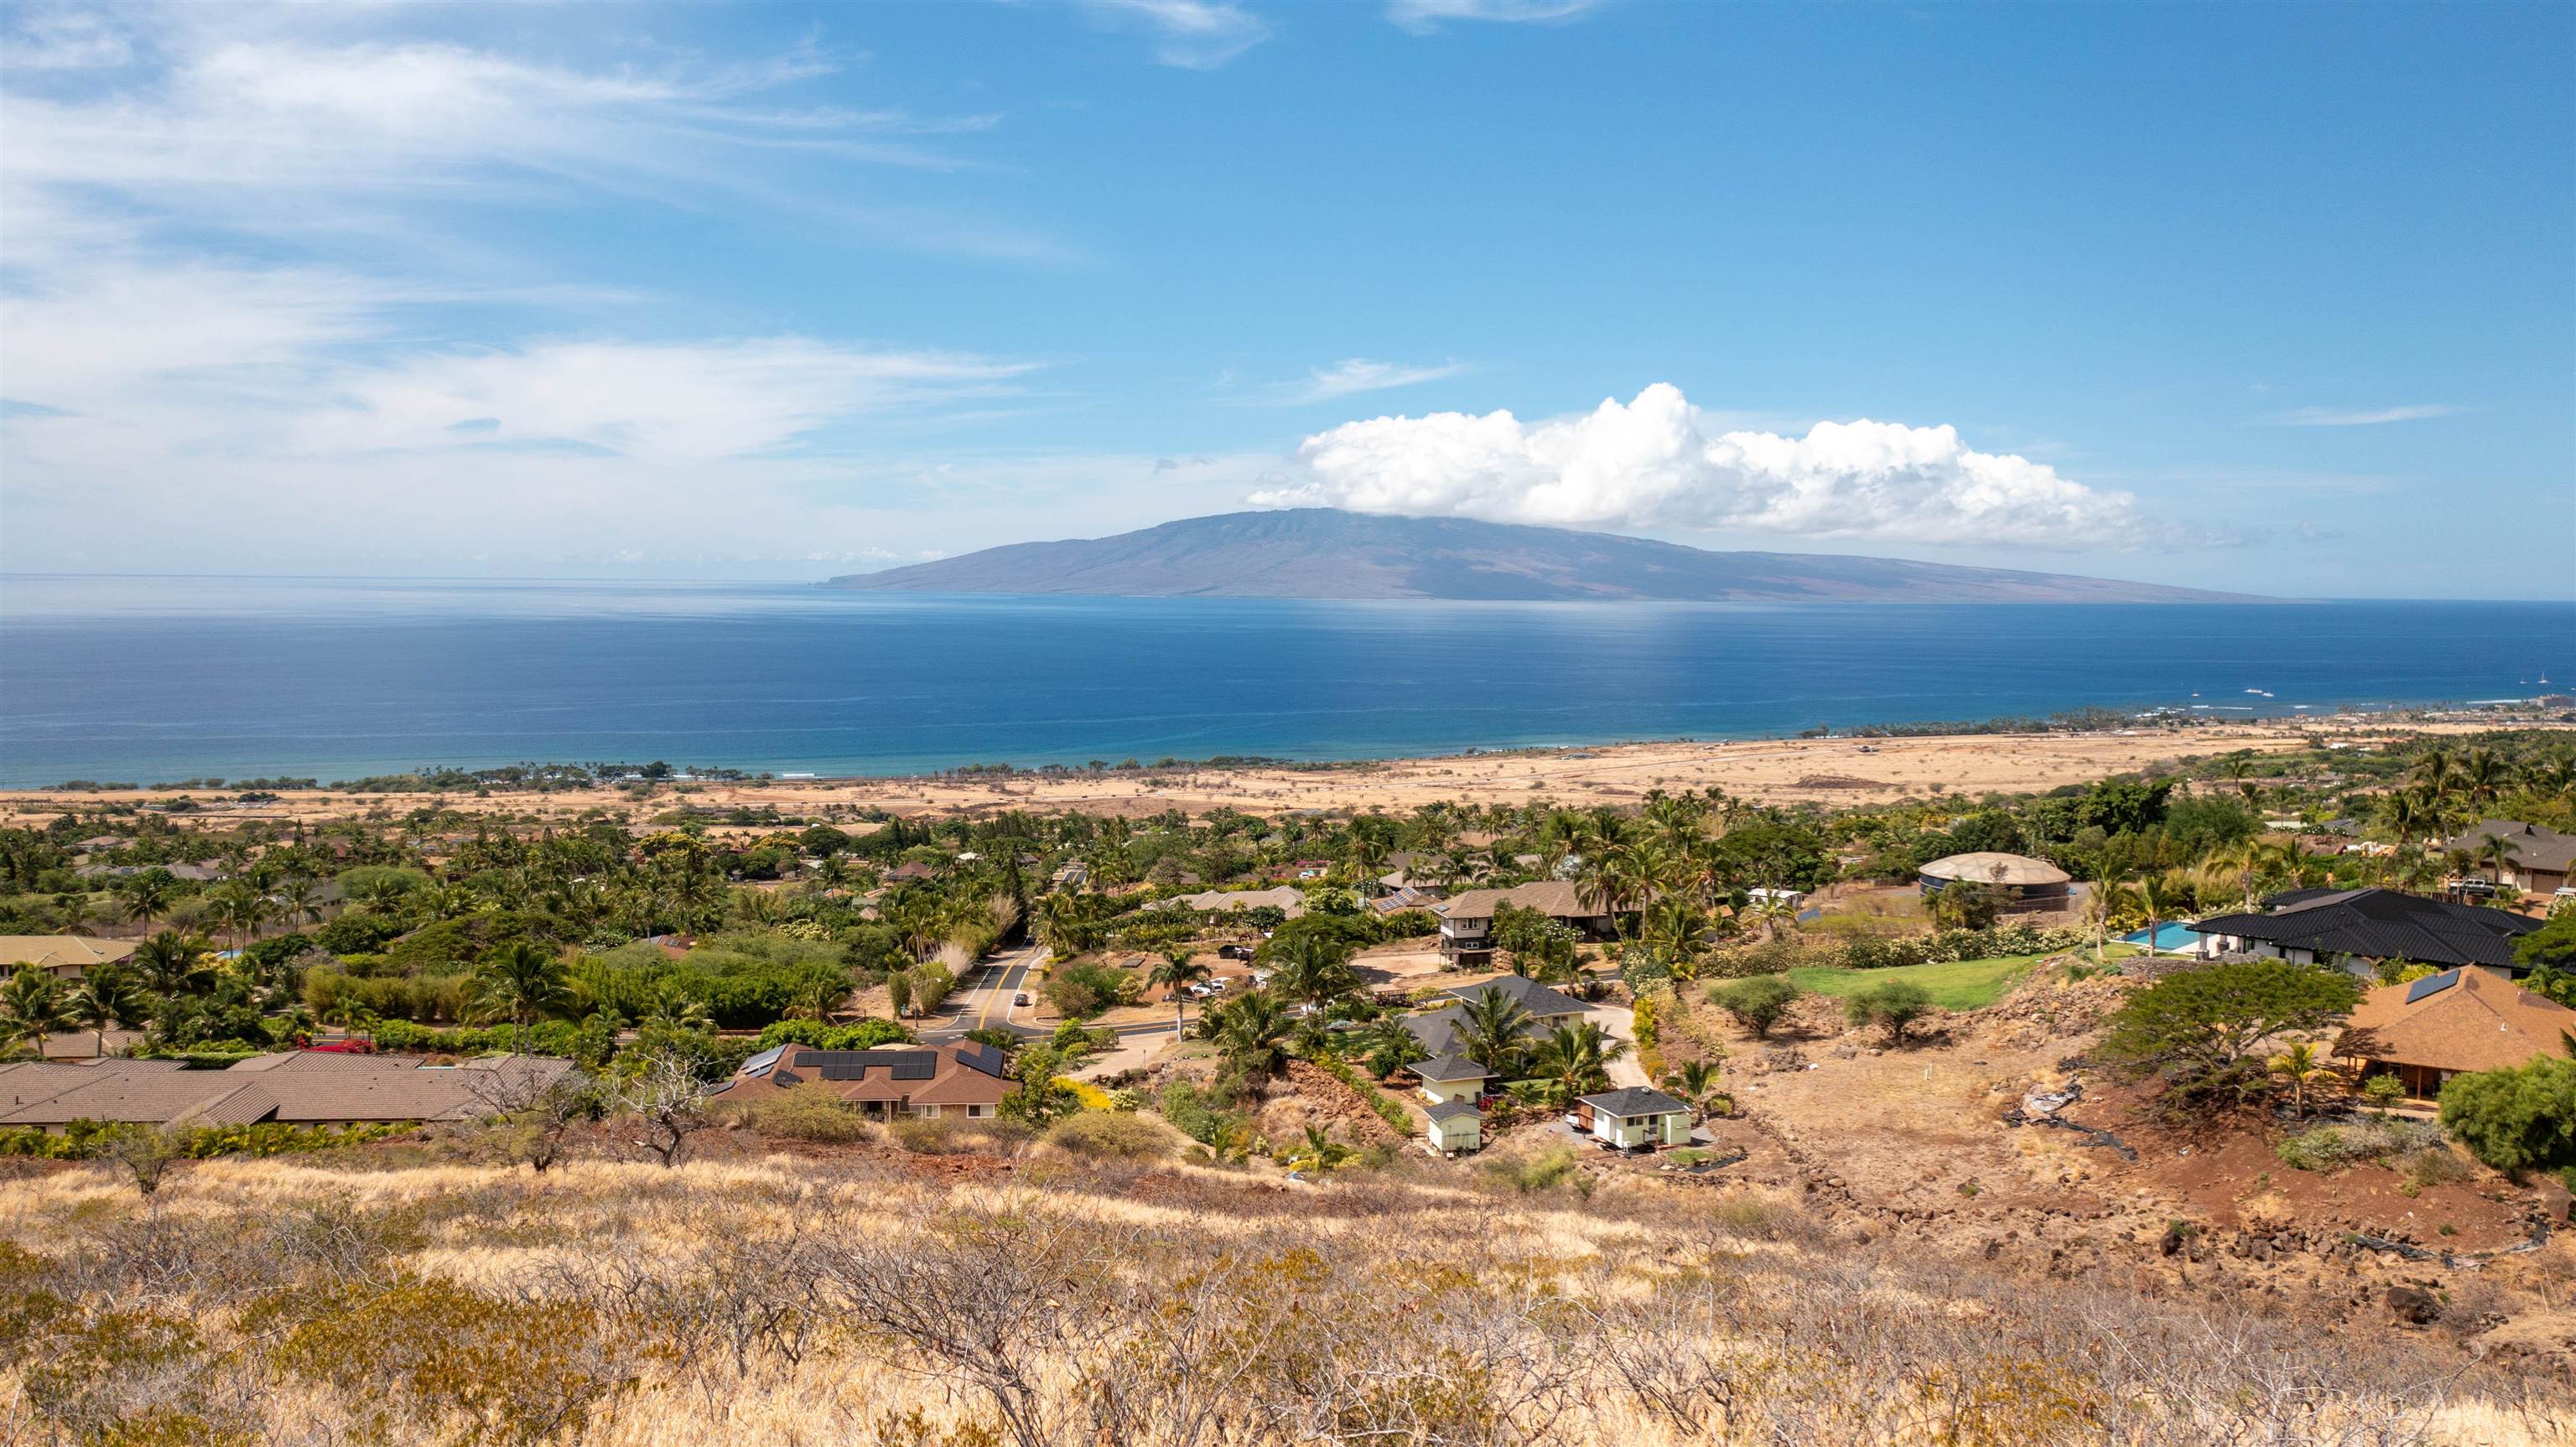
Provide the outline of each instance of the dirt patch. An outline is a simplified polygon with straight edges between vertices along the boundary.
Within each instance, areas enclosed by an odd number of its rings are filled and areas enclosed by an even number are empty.
[[[1255,1116],[1257,1128],[1274,1143],[1285,1143],[1300,1137],[1307,1125],[1318,1125],[1337,1140],[1356,1145],[1380,1144],[1395,1141],[1394,1133],[1358,1094],[1340,1080],[1306,1061],[1291,1059],[1285,1071],[1266,1088]]]

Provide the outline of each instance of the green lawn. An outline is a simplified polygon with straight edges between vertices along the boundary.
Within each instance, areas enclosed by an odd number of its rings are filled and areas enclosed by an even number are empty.
[[[1990,1005],[2020,982],[2047,955],[2027,955],[1868,970],[1801,968],[1788,971],[1788,979],[1803,991],[1839,998],[1878,984],[1901,980],[1924,987],[1936,1004],[1949,1010],[1970,1010]],[[2136,952],[2136,947],[2114,942],[2109,953],[2114,960]]]

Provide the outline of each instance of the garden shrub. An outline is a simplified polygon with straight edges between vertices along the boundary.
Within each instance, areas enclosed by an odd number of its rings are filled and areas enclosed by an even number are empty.
[[[2439,1103],[2441,1124],[2489,1166],[2508,1171],[2576,1166],[2576,1059],[2541,1057],[2518,1068],[2457,1075],[2443,1086]]]
[[[1138,1113],[1086,1110],[1057,1121],[1043,1136],[1047,1144],[1081,1155],[1132,1160],[1161,1158],[1171,1153],[1174,1144],[1170,1128]]]
[[[2322,1124],[2279,1142],[2275,1152],[2284,1163],[2300,1170],[2328,1170],[2366,1163],[2395,1162],[2427,1152],[2447,1153],[2442,1128],[2430,1122],[2386,1118]]]
[[[910,1028],[893,1020],[868,1019],[841,1026],[811,1018],[779,1020],[763,1028],[756,1041],[762,1051],[787,1042],[828,1050],[863,1050],[885,1045],[915,1042],[916,1036]]]
[[[874,1135],[874,1127],[860,1116],[859,1112],[820,1082],[809,1081],[782,1092],[759,1096],[737,1108],[741,1122],[765,1135],[802,1141],[839,1143],[866,1139]]]

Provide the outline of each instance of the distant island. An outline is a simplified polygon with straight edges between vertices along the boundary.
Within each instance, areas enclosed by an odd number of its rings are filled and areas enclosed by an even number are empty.
[[[1376,515],[1317,508],[1242,512],[1176,521],[1109,537],[1006,545],[938,561],[830,579],[827,586],[858,590],[984,594],[1359,599],[1597,601],[2189,603],[2260,601],[2241,595],[2088,577],[1846,555],[1711,551],[1619,535],[1461,519]]]

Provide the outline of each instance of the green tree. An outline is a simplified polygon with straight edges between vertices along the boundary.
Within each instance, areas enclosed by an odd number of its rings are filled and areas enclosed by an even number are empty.
[[[1077,1094],[1059,1079],[1063,1063],[1062,1054],[1049,1046],[1031,1045],[1021,1049],[1012,1063],[1012,1071],[1019,1087],[1004,1098],[1001,1109],[1002,1116],[1042,1127],[1081,1108]]]
[[[113,1024],[129,1024],[139,1018],[139,993],[132,971],[122,965],[106,963],[87,967],[80,982],[70,990],[66,1004],[78,1022],[94,1030],[94,1055],[104,1058],[104,1030]]]
[[[1291,1020],[1278,997],[1265,990],[1254,990],[1210,1011],[1211,1035],[1226,1063],[1255,1084],[1267,1080],[1284,1065]]]
[[[2359,984],[2339,971],[2274,959],[2206,966],[2175,973],[2132,995],[2110,1019],[2098,1053],[2120,1073],[2136,1079],[2157,1077],[2169,1103],[2227,1090],[2242,1094],[2263,1088],[2269,1077],[2251,1053],[2260,1042],[2279,1034],[2318,1035],[2339,1021],[2359,1002]]]
[[[1163,962],[1154,968],[1149,978],[1152,983],[1163,986],[1175,1007],[1177,1039],[1186,1034],[1186,997],[1184,987],[1209,978],[1212,973],[1212,968],[1194,959],[1192,950],[1186,947],[1176,947],[1165,952]]]
[[[2576,1166],[2576,1060],[2541,1056],[2517,1068],[2462,1074],[2445,1083],[2439,1096],[2442,1126],[2488,1165],[2507,1172]]]
[[[1359,1034],[1355,1043],[1362,1058],[1377,1077],[1385,1079],[1399,1070],[1428,1058],[1429,1053],[1414,1033],[1406,1027],[1401,1016],[1391,1014],[1376,1021]]]
[[[2334,1085],[2340,1078],[2340,1072],[2328,1055],[2312,1042],[2294,1041],[2266,1059],[2268,1074],[2286,1083],[2291,1093],[2294,1118],[2305,1116],[2311,1090]]]
[[[1268,962],[1272,972],[1268,987],[1288,1000],[1321,1006],[1357,988],[1359,979],[1348,963],[1352,949],[1346,941],[1315,928],[1282,932],[1270,942]]]
[[[1464,1001],[1455,1031],[1460,1053],[1495,1073],[1498,1078],[1517,1078],[1532,1020],[1530,1013],[1518,1000],[1498,989],[1479,991]]]
[[[1536,1040],[1528,1053],[1532,1074],[1543,1082],[1552,1103],[1560,1105],[1582,1095],[1609,1089],[1608,1064],[1629,1052],[1629,1043],[1608,1038],[1596,1021],[1585,1020],[1558,1024]]]
[[[0,988],[0,1052],[24,1046],[41,1047],[46,1036],[71,1030],[80,1023],[58,978],[35,966],[25,965],[16,970]]]
[[[475,996],[484,1007],[509,1017],[514,1025],[514,1053],[525,1053],[527,1030],[532,1021],[559,1011],[569,1001],[569,982],[565,964],[550,951],[528,940],[515,940],[496,947],[485,958],[475,976]]]
[[[1766,1038],[1801,993],[1784,975],[1750,976],[1715,988],[1710,993],[1710,1002],[1731,1015],[1758,1038]]]
[[[148,927],[152,919],[165,910],[175,891],[176,881],[167,871],[155,868],[122,877],[114,887],[114,893],[129,920]]]
[[[1862,989],[1845,999],[1846,1019],[1855,1026],[1875,1024],[1885,1030],[1890,1046],[1902,1046],[1910,1025],[1932,1011],[1934,1006],[1928,991],[1911,981],[1885,981]]]
[[[139,943],[130,959],[139,976],[144,989],[165,1000],[180,998],[202,989],[213,976],[205,961],[206,944],[201,940],[184,936],[173,930],[164,930]]]
[[[1304,1127],[1303,1138],[1293,1146],[1284,1164],[1290,1169],[1319,1176],[1348,1162],[1356,1154],[1351,1147],[1332,1140],[1321,1126],[1309,1124]]]
[[[2518,964],[2528,967],[2551,967],[2561,971],[2576,971],[2576,909],[2562,909],[2544,923],[2541,928],[2523,937],[2516,945],[2514,958]]]

